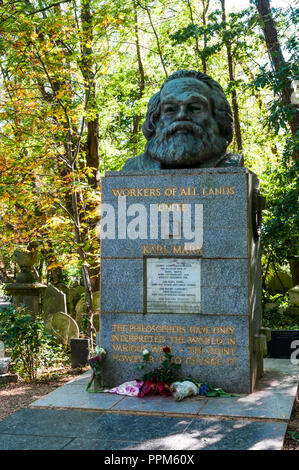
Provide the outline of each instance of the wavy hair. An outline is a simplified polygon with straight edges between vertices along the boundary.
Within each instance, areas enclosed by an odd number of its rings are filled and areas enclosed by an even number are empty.
[[[175,72],[167,78],[158,92],[150,98],[148,105],[145,121],[142,128],[143,133],[147,140],[151,139],[155,133],[161,111],[160,100],[160,93],[164,86],[170,81],[176,79],[190,77],[194,78],[206,84],[210,89],[210,97],[212,105],[212,113],[219,127],[220,133],[227,141],[227,146],[232,141],[233,133],[233,117],[231,108],[227,100],[222,88],[219,83],[214,80],[209,76],[203,73],[192,70],[181,70]]]

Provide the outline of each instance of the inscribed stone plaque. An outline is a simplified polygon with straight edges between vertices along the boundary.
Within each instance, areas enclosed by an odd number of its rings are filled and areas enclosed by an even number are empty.
[[[146,258],[146,308],[148,313],[199,313],[201,310],[201,259],[163,258]]]

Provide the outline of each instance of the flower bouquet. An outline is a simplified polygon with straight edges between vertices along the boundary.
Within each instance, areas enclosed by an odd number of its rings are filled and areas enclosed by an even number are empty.
[[[164,347],[163,351],[165,358],[160,366],[156,368],[152,369],[148,372],[144,373],[143,378],[144,383],[139,392],[138,396],[142,397],[149,394],[157,394],[166,396],[173,395],[170,389],[170,385],[174,380],[176,375],[176,371],[180,368],[180,364],[176,364],[172,362],[172,358],[171,351],[169,347]],[[150,355],[149,351],[147,349],[143,351],[143,363],[139,367],[139,369],[143,369],[144,367],[148,366]]]
[[[96,356],[90,358],[88,361],[91,367],[93,372],[92,373],[91,379],[87,386],[86,391],[91,392],[101,392],[103,389],[103,384],[102,369],[101,364],[104,359],[105,359],[106,355],[106,351],[102,348],[96,346],[95,350],[96,354]],[[92,383],[93,385],[93,390],[90,390]]]

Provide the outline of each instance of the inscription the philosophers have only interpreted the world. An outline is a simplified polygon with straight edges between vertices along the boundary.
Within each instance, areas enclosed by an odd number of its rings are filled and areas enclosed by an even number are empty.
[[[179,364],[185,363],[191,365],[199,364],[209,366],[231,366],[235,365],[236,361],[235,355],[237,351],[235,328],[231,326],[193,326],[154,324],[150,325],[136,324],[112,324],[111,344],[113,353],[113,360],[123,362],[141,362],[142,358],[141,354],[144,348],[149,347],[151,354],[150,361],[154,363],[156,359],[153,354],[162,354],[163,345],[169,344],[175,349],[173,361]],[[128,355],[119,353],[139,353],[139,355]],[[158,356],[158,362],[163,361],[164,356]],[[179,353],[183,356],[175,355]]]

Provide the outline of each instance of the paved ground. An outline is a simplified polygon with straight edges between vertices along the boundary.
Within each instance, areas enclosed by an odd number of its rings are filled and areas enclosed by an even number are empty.
[[[142,399],[104,393],[89,393],[85,391],[91,372],[86,373],[35,402],[27,409],[22,409],[0,423],[0,450],[34,449],[97,450],[215,450],[243,450],[247,449],[278,450],[282,448],[284,437],[294,402],[298,383],[298,366],[292,365],[289,360],[265,359],[265,373],[257,391],[251,395],[226,398],[211,398],[197,397],[186,399],[181,402],[175,402],[172,397],[146,397]]]

